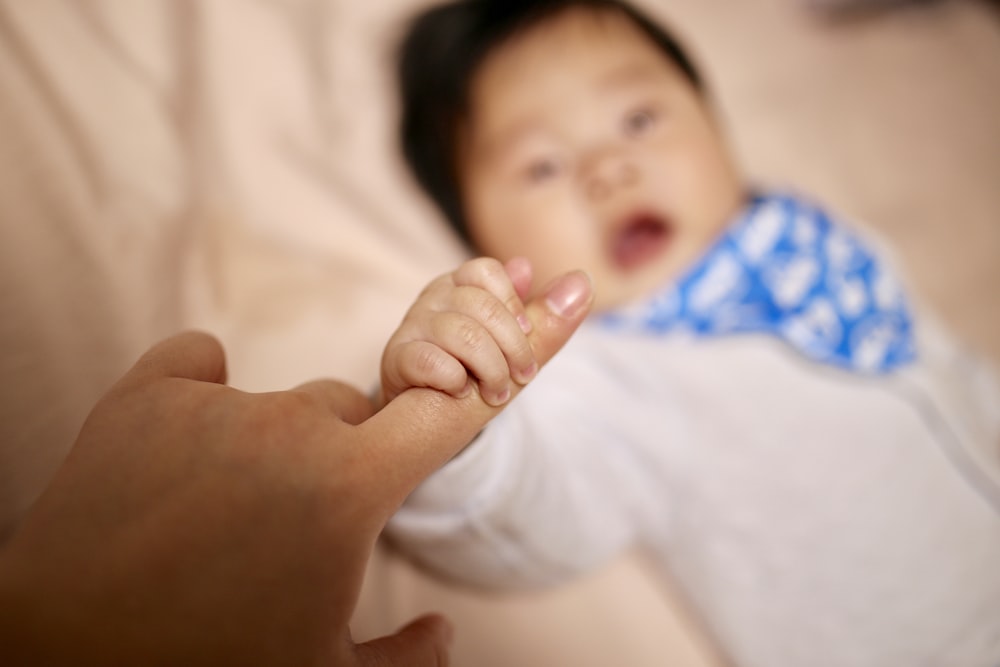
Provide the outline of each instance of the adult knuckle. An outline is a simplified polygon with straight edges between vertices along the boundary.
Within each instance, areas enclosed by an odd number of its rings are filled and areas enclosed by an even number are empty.
[[[259,437],[270,441],[287,439],[295,432],[308,427],[317,413],[315,399],[306,393],[292,390],[268,395],[266,400],[262,400],[250,410],[244,412],[243,427],[249,435]]]

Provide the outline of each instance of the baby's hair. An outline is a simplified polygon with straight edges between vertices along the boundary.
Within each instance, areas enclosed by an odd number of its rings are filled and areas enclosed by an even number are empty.
[[[585,8],[603,12],[614,12],[629,18],[672,61],[699,92],[703,92],[702,80],[690,59],[667,31],[636,9],[619,0],[453,0],[419,13],[410,24],[397,53],[397,74],[401,111],[399,131],[403,157],[418,183],[442,211],[449,223],[465,242],[472,244],[465,219],[456,162],[458,133],[469,112],[470,87],[480,65],[487,56],[513,36],[571,8]]]

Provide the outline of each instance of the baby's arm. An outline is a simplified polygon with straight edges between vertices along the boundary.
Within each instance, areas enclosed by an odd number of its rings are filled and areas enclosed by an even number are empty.
[[[527,260],[515,257],[505,265],[494,259],[481,258],[467,261],[455,271],[435,279],[420,294],[387,344],[381,361],[381,385],[375,400],[377,410],[407,389],[414,387],[430,387],[457,397],[465,396],[476,385],[486,403],[496,406],[505,404],[511,396],[511,380],[523,385],[536,374],[537,364],[527,337],[531,327],[523,302],[531,283],[531,267]]]

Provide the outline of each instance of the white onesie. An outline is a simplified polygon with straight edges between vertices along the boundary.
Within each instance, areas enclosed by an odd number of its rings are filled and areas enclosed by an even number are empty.
[[[386,533],[403,551],[439,574],[471,584],[501,588],[549,585],[596,567],[632,545],[642,545],[676,581],[725,653],[738,665],[749,667],[894,666],[995,667],[1000,664],[1000,391],[990,370],[967,354],[930,316],[912,317],[910,306],[861,308],[837,290],[861,273],[869,298],[877,292],[884,265],[862,244],[867,264],[855,262],[855,271],[837,272],[826,255],[813,279],[824,283],[782,302],[776,317],[755,319],[753,326],[733,326],[731,313],[770,307],[787,284],[776,284],[763,297],[756,278],[715,301],[709,318],[691,314],[691,277],[707,274],[705,261],[667,291],[682,295],[681,307],[659,295],[646,304],[587,322],[565,348],[469,448],[419,488],[390,523]],[[796,259],[781,251],[804,211],[825,215],[792,197],[759,197],[706,258],[708,263],[779,202],[787,227],[771,245],[781,261]],[[821,317],[807,333],[786,324],[825,300],[844,301],[836,319]],[[897,323],[887,331],[863,324],[875,316]],[[845,335],[822,337],[838,326]]]

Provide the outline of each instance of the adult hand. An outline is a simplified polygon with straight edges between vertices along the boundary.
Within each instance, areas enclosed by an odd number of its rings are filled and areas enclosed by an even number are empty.
[[[385,522],[416,484],[456,453],[499,409],[488,406],[475,392],[460,400],[426,388],[406,391],[373,417],[367,398],[344,384],[328,381],[310,383],[283,393],[247,394],[225,386],[226,371],[222,347],[208,335],[187,332],[150,349],[95,407],[56,477],[0,553],[0,662],[6,665],[92,664],[109,665],[446,665],[449,625],[437,616],[422,617],[391,637],[355,646],[348,627],[371,550]],[[531,344],[540,364],[548,360],[583,320],[593,295],[587,278],[570,273],[525,306],[533,325]]]

